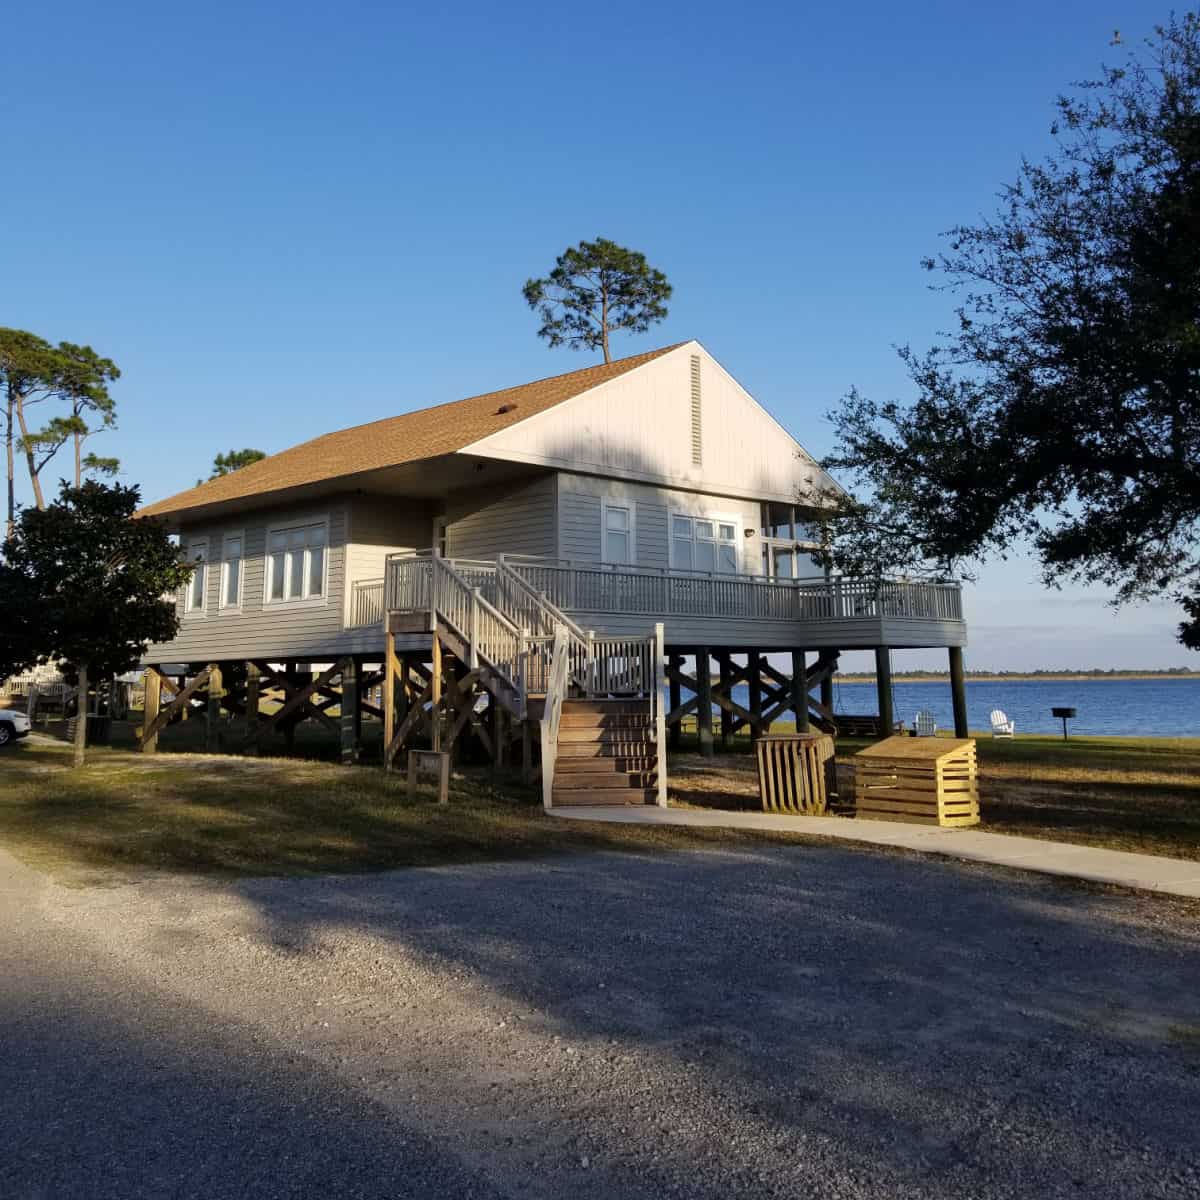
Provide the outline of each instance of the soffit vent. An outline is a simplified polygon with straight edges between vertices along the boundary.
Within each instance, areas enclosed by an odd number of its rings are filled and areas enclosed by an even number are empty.
[[[699,355],[691,355],[691,440],[692,462],[695,466],[702,466],[702,404],[701,381],[701,360]]]

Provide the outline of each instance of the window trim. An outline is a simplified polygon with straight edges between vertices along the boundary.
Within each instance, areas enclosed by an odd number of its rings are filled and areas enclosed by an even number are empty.
[[[221,555],[219,576],[218,611],[236,613],[241,611],[244,599],[245,579],[246,548],[245,529],[222,532]],[[227,548],[230,541],[236,539],[240,541],[241,553],[237,559],[238,567],[238,584],[236,601],[230,603],[226,602],[228,571],[230,560]]]
[[[330,520],[327,514],[318,518],[298,518],[279,524],[272,524],[267,527],[265,536],[262,599],[263,609],[278,608],[324,607],[329,604],[330,538],[329,534]],[[320,595],[312,596],[271,598],[273,579],[273,552],[271,548],[272,537],[277,534],[290,532],[299,529],[312,529],[318,527],[324,529],[322,590]],[[307,580],[307,568],[304,574]]]
[[[637,567],[636,502],[632,499],[623,501],[613,498],[603,497],[601,507],[601,562],[607,565]],[[608,552],[608,531],[607,518],[610,509],[618,509],[628,513],[629,558],[621,563],[611,559]]]
[[[211,562],[209,551],[211,539],[209,536],[188,538],[183,542],[184,560],[187,564],[203,561],[203,582],[201,590],[201,604],[196,607],[190,606],[195,578],[195,573],[189,578],[183,589],[183,618],[188,619],[198,619],[206,617],[207,613],[210,580],[209,569]],[[192,557],[194,548],[203,547],[203,560],[198,560]]]
[[[744,573],[740,534],[743,526],[741,518],[733,514],[670,508],[668,512],[667,532],[668,536],[667,554],[668,570],[707,575],[740,575]],[[720,556],[714,551],[714,570],[710,572],[694,565],[694,548],[696,544],[695,521],[711,521],[718,536],[711,539],[714,546],[718,547],[723,543],[719,536],[719,526],[724,525],[732,526],[734,531],[733,546],[735,557],[734,570],[725,572],[715,566]],[[674,525],[675,518],[688,519],[692,524],[693,567],[687,568],[674,566],[672,559],[673,544],[675,540]]]

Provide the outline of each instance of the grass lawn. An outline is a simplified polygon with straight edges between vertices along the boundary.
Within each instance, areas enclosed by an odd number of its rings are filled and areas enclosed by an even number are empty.
[[[350,768],[315,759],[209,756],[182,752],[145,756],[118,748],[89,747],[89,765],[77,773],[69,768],[69,746],[39,737],[0,752],[0,844],[31,865],[69,881],[95,880],[117,869],[164,869],[210,874],[292,874],[342,872],[512,858],[589,849],[638,850],[753,842],[761,836],[725,830],[688,830],[566,822],[544,815],[539,790],[512,784],[493,786],[485,771],[469,771],[452,779],[450,805],[438,807],[429,788],[409,802],[402,777],[372,767]],[[797,835],[777,835],[780,841],[812,841]]]
[[[1065,742],[1058,735],[1027,735],[1008,740],[976,735],[980,768],[981,830],[1200,860],[1200,739],[1074,737]],[[748,738],[736,738],[732,752],[706,761],[693,752],[681,756],[672,776],[672,795],[681,802],[721,807],[758,808],[757,786]],[[848,763],[868,741],[844,738],[837,743],[841,779],[849,784]],[[683,750],[692,750],[695,744],[685,735]]]
[[[72,773],[65,743],[40,738],[0,753],[0,843],[34,865],[66,876],[115,868],[184,870],[204,873],[273,874],[364,870],[507,858],[584,849],[634,850],[750,842],[764,835],[561,822],[542,813],[539,790],[510,782],[494,784],[485,770],[468,770],[454,779],[450,806],[439,809],[426,789],[410,804],[401,779],[369,766],[350,770],[336,764],[336,741],[318,727],[299,727],[295,758],[202,755],[204,722],[195,720],[166,731],[157,757],[130,753],[128,730],[117,727],[115,748],[91,747],[89,767]],[[1006,742],[980,736],[982,829],[1200,860],[1200,739],[1119,739],[1024,736]],[[703,760],[686,734],[682,753],[671,758],[671,803],[735,809],[760,807],[749,738],[737,738],[731,752]],[[844,738],[839,743],[839,774],[848,786],[853,753],[868,743]]]

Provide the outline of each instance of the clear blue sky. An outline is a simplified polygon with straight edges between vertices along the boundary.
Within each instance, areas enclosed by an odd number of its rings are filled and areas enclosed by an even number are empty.
[[[103,440],[150,499],[194,484],[219,450],[250,445],[272,452],[324,431],[586,365],[588,357],[544,348],[518,290],[569,242],[602,234],[645,251],[677,289],[666,325],[616,347],[619,354],[696,336],[816,454],[830,445],[823,413],[853,384],[874,395],[905,393],[893,346],[927,343],[949,312],[917,264],[946,226],[989,210],[997,188],[1014,175],[1021,154],[1045,149],[1053,96],[1071,80],[1094,75],[1116,27],[1132,42],[1168,11],[1128,0],[836,5],[671,3],[410,5],[355,3],[48,3],[9,6],[0,92],[2,323],[92,345],[119,361],[120,432]],[[1043,593],[1027,560],[988,570],[968,601],[975,667],[1171,665],[1190,658],[1172,642],[1173,610],[1157,605],[1113,618],[1094,593]]]

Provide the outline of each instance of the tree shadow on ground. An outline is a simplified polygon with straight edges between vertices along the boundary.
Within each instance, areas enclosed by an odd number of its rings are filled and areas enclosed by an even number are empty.
[[[246,881],[236,890],[259,914],[263,939],[313,947],[331,930],[352,926],[394,943],[406,954],[468,976],[569,1036],[597,1045],[612,1039],[669,1065],[728,1111],[727,1136],[752,1127],[796,1155],[818,1154],[906,1195],[1000,1195],[1011,1185],[1031,1195],[1142,1196],[1155,1180],[1180,1180],[1200,1149],[1200,1061],[1184,1032],[1200,1027],[1195,971],[1200,939],[1157,931],[1152,904],[954,864],[808,848],[673,854],[656,858],[600,853],[543,863],[490,864],[354,880],[317,890],[284,881]],[[702,1155],[682,1106],[663,1115],[663,1125],[682,1132],[664,1140],[664,1156]]]

